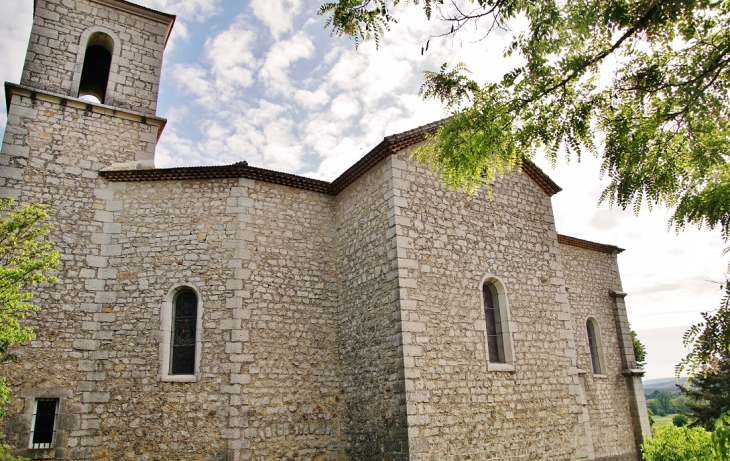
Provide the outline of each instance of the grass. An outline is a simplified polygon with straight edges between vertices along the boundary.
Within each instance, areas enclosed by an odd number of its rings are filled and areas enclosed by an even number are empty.
[[[654,428],[663,427],[661,426],[667,425],[671,425],[673,417],[677,415],[675,414],[672,414],[663,416],[654,415],[653,418],[655,422],[654,427]]]

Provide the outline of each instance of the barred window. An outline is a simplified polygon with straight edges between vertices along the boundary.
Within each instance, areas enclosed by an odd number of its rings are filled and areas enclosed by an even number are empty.
[[[40,398],[35,401],[34,411],[32,417],[29,449],[44,449],[52,447],[55,439],[57,422],[57,416],[59,399],[55,398]]]
[[[197,296],[192,290],[186,289],[178,292],[173,301],[173,315],[171,349],[170,374],[175,375],[191,375],[195,373],[196,340],[197,310],[198,301]]]

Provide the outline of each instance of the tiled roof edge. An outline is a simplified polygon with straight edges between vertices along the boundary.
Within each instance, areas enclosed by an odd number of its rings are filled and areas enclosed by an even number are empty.
[[[263,181],[326,194],[331,194],[331,186],[328,182],[286,173],[248,166],[245,161],[230,165],[149,169],[121,170],[104,170],[100,172],[100,176],[112,182],[125,182],[180,180],[198,180],[232,178],[244,178]]]
[[[522,165],[522,171],[536,183],[547,195],[551,197],[561,191],[563,189],[555,183],[544,171],[532,162],[532,161],[525,159]]]
[[[343,190],[385,158],[394,153],[387,138],[382,141],[373,149],[331,183],[331,194],[336,195]]]
[[[351,167],[332,182],[332,190],[335,195],[343,190],[381,161],[390,155],[424,140],[428,134],[434,134],[440,126],[444,124],[446,120],[441,120],[404,132],[385,137],[378,145]]]
[[[333,191],[335,195],[351,184],[358,178],[389,155],[412,146],[425,140],[428,135],[434,135],[440,127],[446,123],[449,119],[444,119],[404,132],[385,137],[383,141],[339,177],[332,183]],[[538,185],[547,195],[551,197],[562,190],[554,181],[530,160],[524,159],[522,166],[522,171]]]
[[[616,253],[620,253],[626,250],[616,246],[603,244],[568,236],[560,234],[558,234],[558,243],[577,247],[597,251],[611,254]]]

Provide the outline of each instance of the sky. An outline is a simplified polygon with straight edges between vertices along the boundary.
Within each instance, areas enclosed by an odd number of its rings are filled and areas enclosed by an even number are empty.
[[[459,37],[431,40],[427,51],[421,52],[430,36],[446,31],[447,26],[437,20],[428,21],[419,7],[393,9],[398,21],[376,47],[372,42],[355,47],[352,39],[332,37],[324,28],[325,18],[316,14],[320,2],[299,0],[137,0],[143,5],[178,16],[165,53],[157,115],[169,120],[158,145],[155,162],[157,167],[227,164],[245,160],[251,165],[332,181],[386,137],[448,116],[439,102],[422,100],[418,95],[423,70],[436,70],[443,63],[465,63],[477,81],[496,81],[515,64],[501,57],[510,33],[502,31],[483,40],[478,31],[466,30]],[[630,322],[648,351],[645,379],[673,377],[674,367],[687,352],[682,345],[682,332],[701,320],[700,313],[718,308],[728,258],[721,255],[724,244],[718,231],[690,228],[678,233],[668,227],[669,210],[643,208],[638,215],[597,203],[606,182],[599,177],[600,161],[587,154],[580,159],[560,159],[555,169],[541,156],[534,160],[564,190],[552,198],[558,233],[626,248],[618,257]],[[0,80],[19,83],[32,20],[32,0],[0,0],[4,13],[0,18]],[[0,133],[5,131],[6,112],[0,110]]]

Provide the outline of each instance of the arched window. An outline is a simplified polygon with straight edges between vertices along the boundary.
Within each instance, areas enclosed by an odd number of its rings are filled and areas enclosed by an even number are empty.
[[[600,329],[597,322],[593,317],[586,320],[586,327],[591,360],[592,369],[594,374],[605,374],[605,367],[603,361],[602,346],[602,342],[600,334]]]
[[[485,325],[485,344],[488,360],[487,367],[488,371],[514,371],[515,357],[512,335],[516,329],[511,321],[506,289],[504,285],[496,278],[488,275],[482,281],[480,286]]]
[[[177,292],[173,300],[173,313],[171,338],[170,365],[170,375],[191,375],[195,373],[196,346],[197,335],[198,299],[196,293],[189,289],[183,289]]]
[[[95,32],[89,38],[86,48],[81,76],[80,78],[78,98],[90,97],[97,100],[101,104],[105,100],[110,71],[113,51],[114,51],[114,43],[110,36],[102,32]]]
[[[493,283],[487,282],[483,284],[483,301],[486,326],[487,347],[489,356],[490,363],[505,363],[504,343],[498,293],[496,288]]]
[[[159,354],[160,362],[158,380],[166,382],[197,382],[200,378],[200,366],[202,350],[202,338],[204,334],[203,318],[204,314],[204,303],[199,290],[195,285],[188,282],[172,287],[164,298],[160,309]]]

